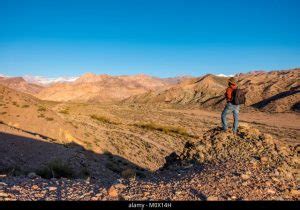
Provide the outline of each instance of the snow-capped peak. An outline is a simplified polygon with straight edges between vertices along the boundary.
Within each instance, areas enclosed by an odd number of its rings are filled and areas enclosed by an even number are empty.
[[[52,83],[67,82],[72,82],[79,78],[77,77],[51,77],[35,76],[26,75],[22,77],[27,81],[27,82],[39,84],[48,85]]]
[[[233,77],[235,75],[230,74],[232,75],[219,74],[215,74],[216,76],[223,77]]]

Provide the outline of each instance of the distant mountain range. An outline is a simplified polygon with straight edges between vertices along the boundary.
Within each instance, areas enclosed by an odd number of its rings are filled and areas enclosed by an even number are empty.
[[[199,77],[186,76],[167,78],[160,78],[142,74],[133,75],[113,76],[105,74],[98,75],[91,73],[87,73],[79,77],[72,77],[48,78],[34,76],[14,77],[0,76],[0,84],[16,90],[30,94],[40,99],[54,101],[91,102],[97,103],[122,101],[126,103],[160,103],[180,105],[194,105],[209,108],[219,108],[223,106],[225,102],[224,97],[224,92],[227,86],[227,75],[215,75],[209,74]],[[236,75],[240,87],[246,90],[247,104],[262,110],[280,112],[294,110],[299,110],[300,68],[289,70],[267,72],[263,71],[254,71],[247,73],[241,73]]]

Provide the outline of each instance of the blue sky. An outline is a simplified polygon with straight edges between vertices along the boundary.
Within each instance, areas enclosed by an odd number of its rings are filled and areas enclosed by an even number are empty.
[[[261,70],[288,69],[300,66],[300,0],[238,0],[234,1],[166,0],[56,0],[35,1],[31,0],[0,0],[0,73],[13,76],[22,75],[38,75],[50,77],[63,76],[77,76],[87,72],[102,73],[117,75],[143,73],[163,77],[182,75],[201,75],[207,73],[216,73],[231,74],[253,70]]]

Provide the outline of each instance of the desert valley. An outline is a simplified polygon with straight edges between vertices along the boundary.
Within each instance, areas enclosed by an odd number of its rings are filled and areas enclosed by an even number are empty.
[[[158,78],[142,74],[126,76],[97,75],[88,73],[73,81],[47,84],[26,80],[21,77],[0,77],[0,200],[234,200],[299,200],[300,196],[299,186],[300,100],[300,68],[276,71],[258,71],[236,74],[239,86],[246,91],[246,104],[241,106],[240,123],[237,135],[221,132],[220,115],[225,104],[224,93],[227,86],[228,77],[209,74],[198,77],[190,77]]]

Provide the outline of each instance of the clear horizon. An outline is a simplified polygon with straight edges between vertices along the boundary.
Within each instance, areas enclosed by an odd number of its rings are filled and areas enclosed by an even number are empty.
[[[198,1],[169,0],[161,1],[156,0],[150,1],[127,0],[95,1],[91,0],[81,1],[63,1],[5,0],[0,2],[0,74],[11,76],[20,76],[29,75],[55,78],[63,76],[72,77],[77,77],[87,72],[98,74],[121,75],[146,74],[158,77],[172,77],[185,75],[200,76],[208,73],[229,75],[257,70],[263,70],[267,71],[292,69],[300,66],[300,19],[298,13],[300,6],[300,2],[295,0],[260,1],[256,0],[250,1],[212,1],[208,2]]]

